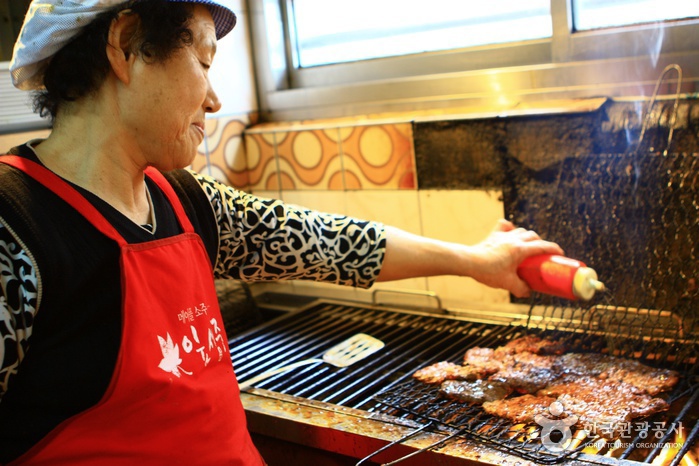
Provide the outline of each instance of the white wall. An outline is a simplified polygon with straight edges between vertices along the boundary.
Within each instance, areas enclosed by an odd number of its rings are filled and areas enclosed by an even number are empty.
[[[222,108],[218,114],[208,116],[211,118],[230,115],[247,114],[258,110],[255,81],[252,58],[249,24],[249,14],[244,0],[220,0],[221,3],[230,8],[236,13],[238,19],[235,28],[225,37],[219,41],[216,56],[212,67],[209,72],[211,82],[214,89],[222,103]]]

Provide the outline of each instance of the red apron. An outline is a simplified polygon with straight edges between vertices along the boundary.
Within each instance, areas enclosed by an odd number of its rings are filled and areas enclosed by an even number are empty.
[[[264,465],[249,436],[213,281],[210,263],[201,239],[195,232],[171,186],[158,171],[149,168],[146,172],[164,192],[172,205],[184,233],[174,237],[137,244],[128,244],[107,220],[76,190],[47,169],[24,158],[9,156],[0,160],[23,171],[57,194],[76,209],[101,232],[121,246],[122,324],[121,348],[111,382],[102,400],[95,406],[63,422],[28,452],[18,459],[17,464],[84,465],[180,464],[189,465]]]

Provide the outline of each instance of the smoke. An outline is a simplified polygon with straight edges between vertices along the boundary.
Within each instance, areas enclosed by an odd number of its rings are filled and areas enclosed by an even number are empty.
[[[662,22],[655,22],[652,27],[648,29],[647,34],[643,34],[643,40],[637,44],[644,49],[637,50],[640,56],[646,49],[648,51],[648,55],[653,66],[653,68],[657,68],[659,57],[662,50],[665,29]]]
[[[629,52],[635,56],[642,56],[647,53],[652,69],[657,69],[665,35],[665,28],[664,23],[659,21],[648,25],[648,27],[641,31],[640,40],[633,41],[635,48]],[[634,151],[638,150],[641,142],[639,139],[642,133],[642,127],[647,117],[647,113],[652,111],[649,105],[645,105],[643,100],[639,99],[633,105],[632,112],[636,114],[634,119],[630,114],[625,120],[624,130],[629,150]],[[647,94],[641,78],[637,83],[637,96],[642,97]],[[637,64],[637,76],[644,76],[643,70],[647,69],[646,63],[639,61]],[[658,76],[661,77],[660,71]]]

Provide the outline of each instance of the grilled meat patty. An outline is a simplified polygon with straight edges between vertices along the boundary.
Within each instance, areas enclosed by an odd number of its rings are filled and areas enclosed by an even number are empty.
[[[668,409],[669,405],[664,400],[641,393],[633,386],[622,381],[605,380],[594,377],[588,377],[577,380],[550,386],[539,391],[536,395],[528,394],[512,398],[483,402],[483,409],[489,414],[508,419],[516,423],[530,423],[553,418],[549,411],[552,403],[557,400],[562,406],[564,415],[569,418],[573,416],[578,427],[595,429],[595,433],[613,437],[617,429],[634,419],[648,416]]]
[[[604,379],[623,381],[636,387],[649,395],[656,395],[672,388],[680,380],[677,372],[672,370],[652,368],[634,360],[592,353],[569,353],[561,356],[556,360],[555,370],[561,373],[561,376],[570,376],[583,377],[594,376]]]
[[[447,380],[475,380],[483,377],[483,373],[474,368],[449,362],[439,362],[423,368],[414,373],[413,377],[422,382],[428,384],[440,384]]]
[[[513,354],[525,352],[542,355],[560,355],[565,353],[568,349],[566,344],[560,340],[543,339],[534,335],[528,335],[511,340],[501,348],[502,348],[513,353]]]
[[[512,391],[512,387],[506,383],[479,379],[472,381],[446,380],[441,384],[439,393],[448,398],[463,402],[481,404],[485,402],[498,400],[506,398]]]
[[[547,356],[539,355],[527,352],[522,352],[510,356],[507,362],[500,370],[489,377],[490,380],[502,382],[508,384],[520,393],[535,393],[536,391],[545,387],[559,378],[559,373],[554,367],[556,356]]]
[[[495,349],[491,348],[475,347],[465,351],[463,362],[465,366],[476,368],[485,375],[490,375],[496,373],[504,368],[513,365],[512,354],[500,347]]]
[[[591,425],[600,428],[604,426],[617,426],[640,417],[645,417],[668,409],[669,405],[666,401],[641,392],[637,387],[620,380],[603,379],[596,377],[583,377],[572,381],[550,386],[538,392],[540,396],[555,397],[563,405],[565,413],[579,416],[578,425]]]

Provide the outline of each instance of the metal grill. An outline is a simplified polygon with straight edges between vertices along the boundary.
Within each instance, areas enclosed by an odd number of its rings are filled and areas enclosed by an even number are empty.
[[[490,446],[542,464],[557,464],[575,456],[591,446],[595,454],[604,454],[615,448],[614,439],[606,439],[602,432],[588,432],[580,428],[572,428],[572,436],[578,438],[578,442],[572,442],[564,449],[557,451],[549,449],[542,441],[543,427],[533,422],[521,424],[486,414],[479,405],[471,405],[448,399],[440,395],[439,388],[411,380],[376,395],[376,399],[391,409],[381,409],[387,414],[420,422],[433,428],[438,428],[453,436],[466,436]],[[630,445],[614,456],[619,459],[626,459],[650,464],[658,457],[663,445],[673,442],[680,426],[695,426],[685,442],[686,448],[676,454],[672,465],[678,464],[694,442],[697,436],[696,421],[697,399],[699,395],[695,380],[686,378],[667,397],[668,403],[683,407],[679,413],[659,413],[651,418],[629,423],[629,432],[624,434],[624,442]],[[643,445],[649,437],[657,446],[653,448],[638,448],[634,445]],[[662,426],[661,430],[652,431],[654,427]]]
[[[337,368],[321,362],[277,375],[255,385],[270,391],[391,416],[423,425],[431,430],[445,433],[449,437],[467,437],[516,455],[542,463],[556,463],[580,452],[586,445],[600,438],[592,435],[576,448],[554,454],[541,446],[541,425],[522,426],[485,414],[480,407],[448,400],[440,396],[437,389],[412,380],[412,374],[418,369],[438,361],[462,362],[465,350],[474,346],[495,347],[533,331],[522,326],[476,322],[459,317],[374,307],[355,306],[324,302],[279,318],[231,340],[232,357],[239,380],[243,383],[265,371],[309,358],[318,358],[332,346],[359,332],[370,334],[386,343],[383,349],[364,360],[344,368]],[[696,424],[698,392],[695,388],[694,366],[679,366],[676,360],[673,365],[687,375],[667,398],[674,406],[669,413],[660,413],[650,420],[670,427],[679,423],[689,426]],[[598,352],[607,349],[608,343],[605,338],[591,333],[548,331],[537,333],[567,340],[575,350]],[[652,461],[658,453],[630,448],[621,457],[640,461]],[[633,433],[638,438],[646,437],[654,423]],[[699,434],[695,428],[687,437],[687,446],[691,445]],[[666,343],[661,352],[669,355],[676,343]],[[645,363],[658,365],[658,358],[648,354]],[[668,436],[656,442],[672,442],[667,429]]]
[[[231,340],[231,355],[238,379],[242,383],[268,370],[310,358],[320,358],[327,349],[357,333],[366,333],[384,342],[386,348],[364,360],[344,368],[337,368],[321,363],[300,368],[271,377],[255,386],[276,392],[364,410],[371,410],[377,403],[372,397],[378,392],[408,379],[415,370],[439,360],[462,357],[464,350],[473,345],[488,345],[507,339],[518,332],[517,328],[473,322],[457,318],[447,319],[442,316],[374,308],[350,306],[343,304],[323,303],[275,320]]]
[[[541,440],[541,425],[516,425],[509,421],[488,415],[477,405],[466,404],[448,399],[440,395],[438,387],[414,381],[409,381],[377,395],[376,399],[389,408],[381,409],[387,414],[420,422],[424,425],[447,432],[449,437],[466,436],[488,445],[538,463],[549,464],[557,463],[582,451],[585,447],[598,441],[601,437],[594,435],[588,437],[577,446],[554,454],[546,448]]]

